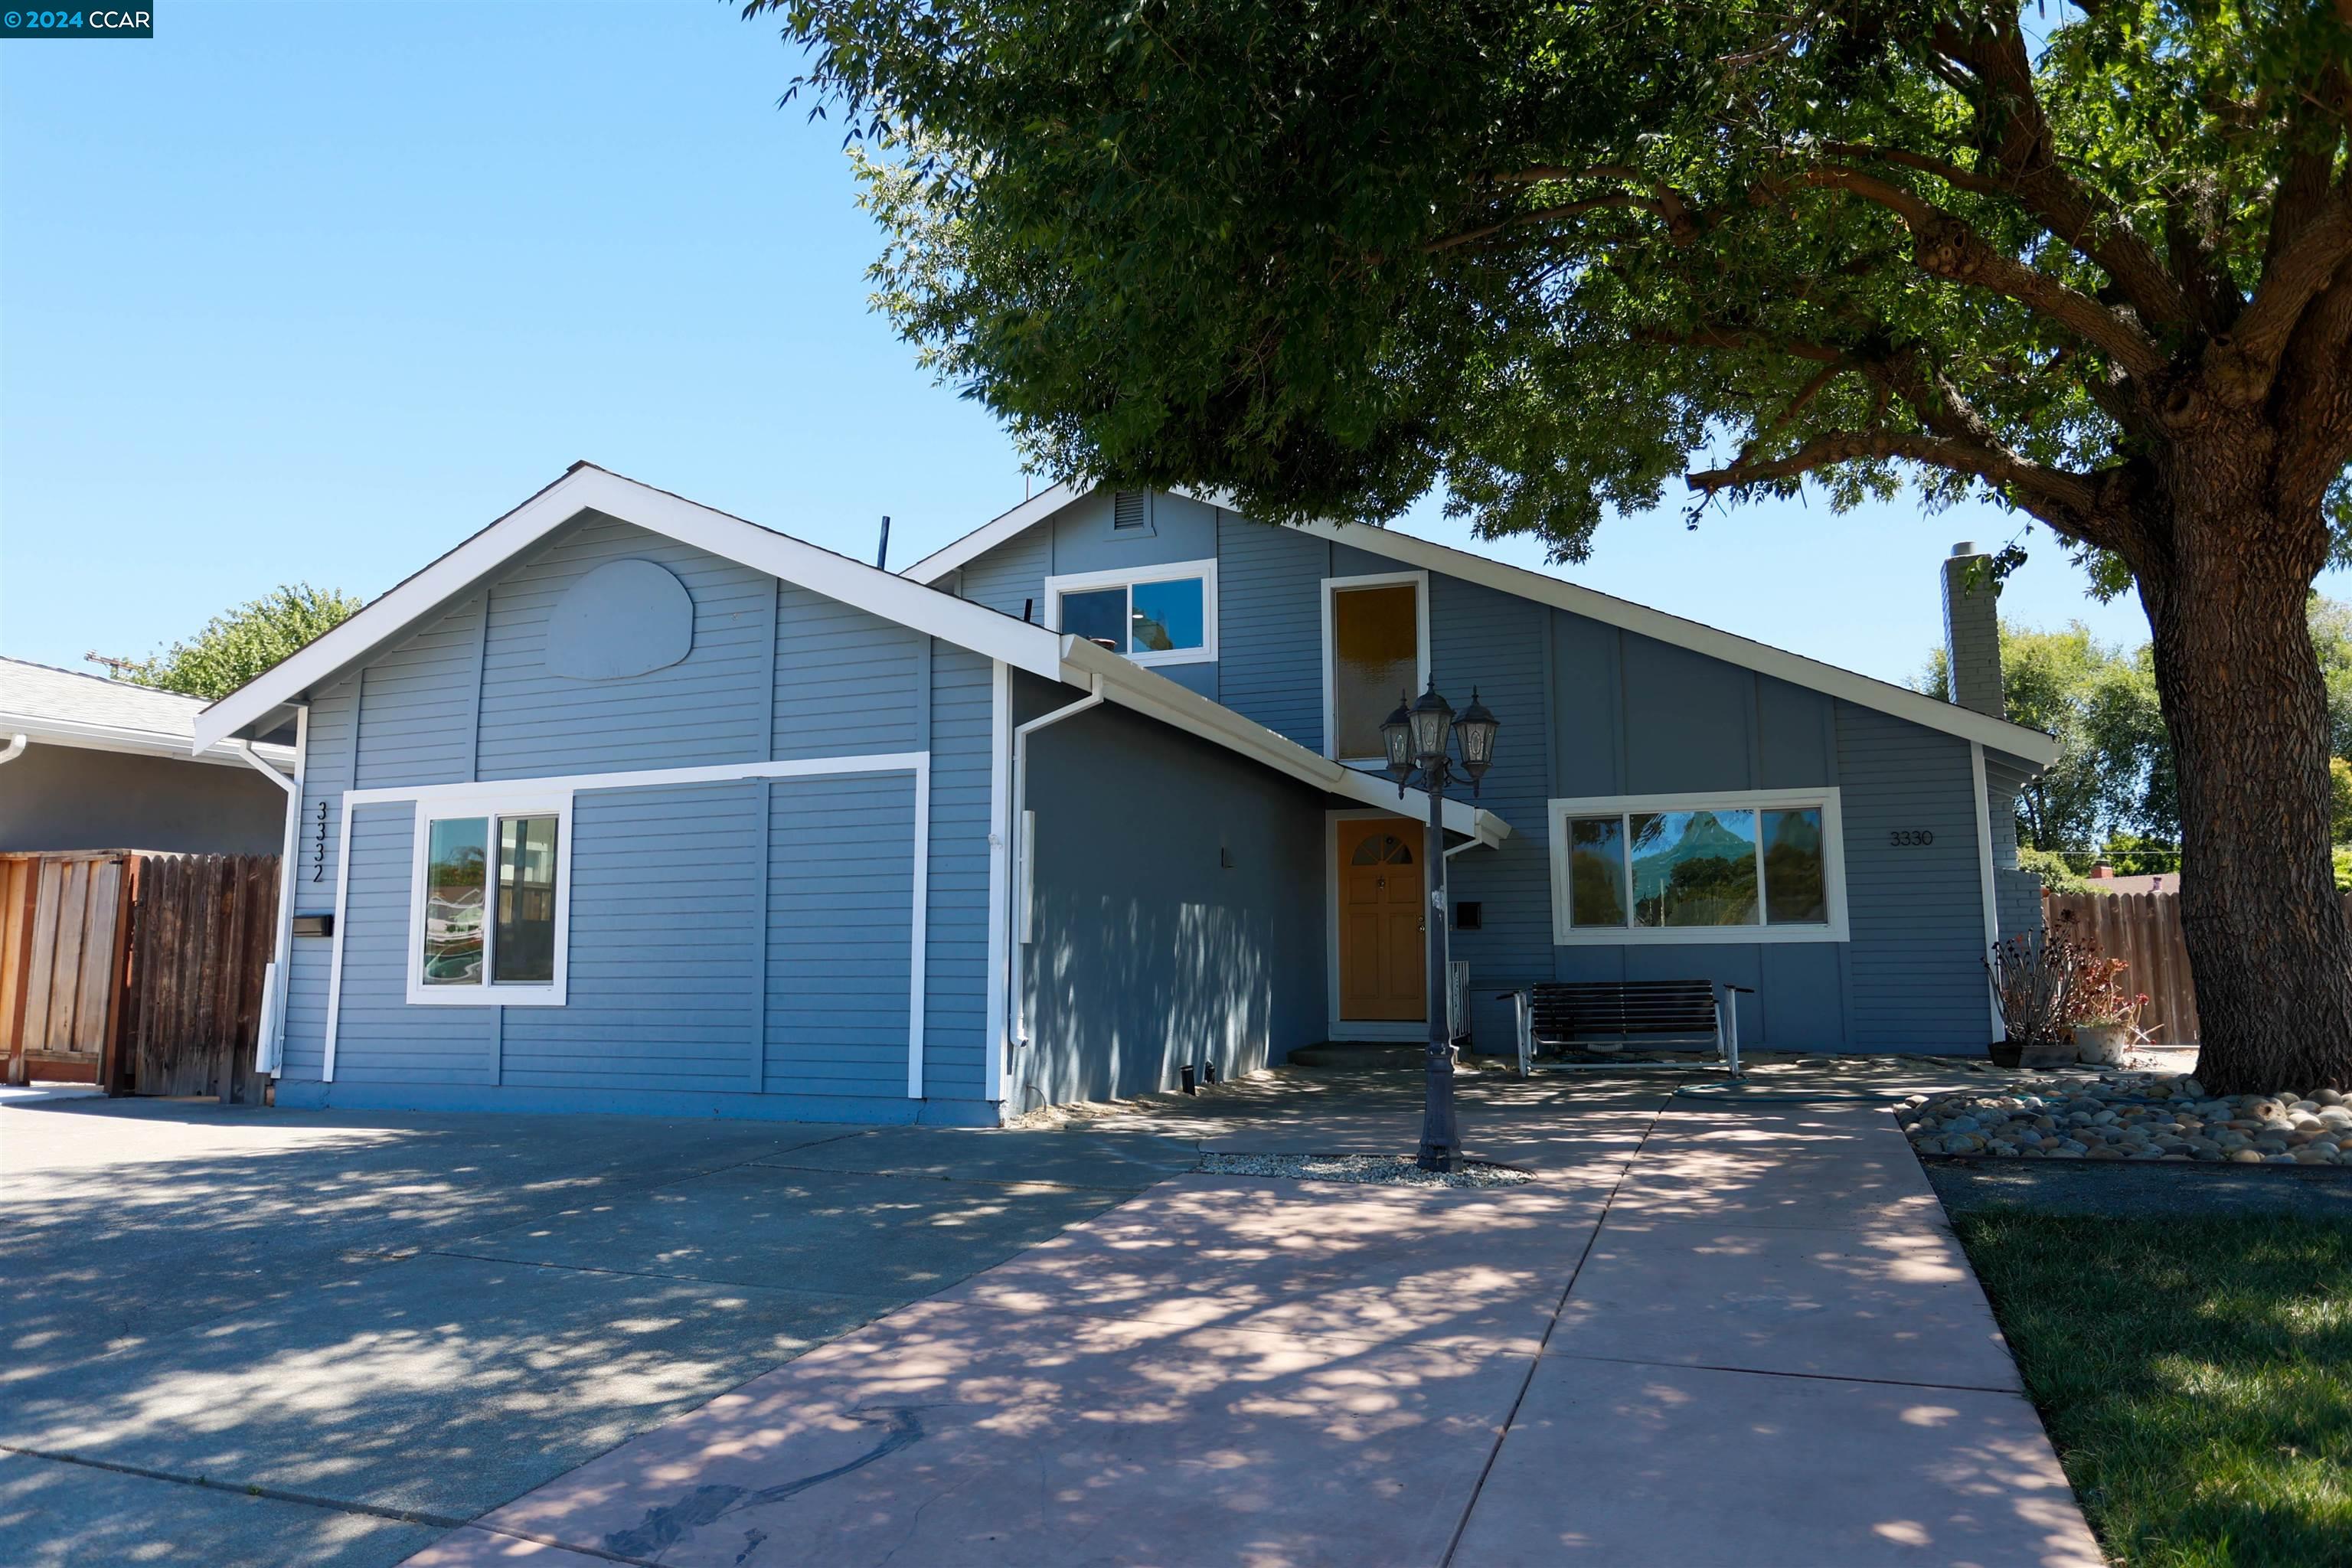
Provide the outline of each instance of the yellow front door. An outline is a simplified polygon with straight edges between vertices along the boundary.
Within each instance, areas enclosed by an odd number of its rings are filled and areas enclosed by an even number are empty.
[[[1423,826],[1406,818],[1342,819],[1337,825],[1340,1018],[1354,1021],[1422,1021],[1425,1019],[1425,916]]]

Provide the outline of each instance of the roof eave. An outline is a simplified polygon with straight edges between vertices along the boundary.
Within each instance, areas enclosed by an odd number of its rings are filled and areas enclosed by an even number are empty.
[[[428,616],[494,574],[502,565],[585,511],[594,511],[649,530],[1046,678],[1057,678],[1061,663],[1054,634],[913,581],[599,468],[582,464],[250,683],[201,710],[194,721],[195,742],[205,749],[249,731],[278,710],[334,680]]]

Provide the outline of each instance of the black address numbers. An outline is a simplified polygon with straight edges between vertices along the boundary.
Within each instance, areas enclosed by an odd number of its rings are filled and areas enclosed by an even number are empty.
[[[1889,846],[1896,847],[1919,847],[1932,845],[1936,835],[1929,829],[1900,829],[1889,831],[1888,838]]]

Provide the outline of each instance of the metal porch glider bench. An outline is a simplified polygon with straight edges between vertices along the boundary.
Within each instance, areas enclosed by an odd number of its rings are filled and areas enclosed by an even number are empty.
[[[1679,1069],[1720,1068],[1734,1079],[1741,1076],[1734,993],[1753,994],[1748,988],[1702,980],[1542,983],[1504,994],[1515,1004],[1518,1075],[1525,1078],[1536,1068],[1560,1070],[1661,1067]],[[1651,1052],[1712,1050],[1716,1061],[1660,1062],[1648,1059]],[[1642,1048],[1631,1058],[1620,1056],[1629,1046]],[[1577,1052],[1582,1059],[1561,1059],[1564,1052]]]

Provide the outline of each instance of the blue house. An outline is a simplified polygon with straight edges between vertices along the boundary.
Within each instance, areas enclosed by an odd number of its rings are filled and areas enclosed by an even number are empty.
[[[2034,879],[2015,868],[2013,795],[2055,752],[2049,736],[2002,721],[1991,595],[1971,590],[1965,546],[1945,568],[1958,701],[1951,704],[1467,552],[1360,526],[1265,527],[1200,497],[1056,487],[898,574],[583,464],[197,720],[195,745],[279,741],[294,748],[296,838],[259,1055],[283,1104],[597,1110],[982,1124],[1047,1104],[1168,1087],[1186,1064],[1234,1075],[1320,1040],[1423,1037],[1423,932],[1432,865],[1447,867],[1451,955],[1470,967],[1473,1035],[1503,1049],[1502,990],[1550,978],[1702,978],[1740,984],[1741,1038],[1765,1049],[1979,1051],[1994,1034],[1980,959],[1989,942],[2039,921]],[[1443,844],[1425,843],[1428,801],[1376,771],[1380,719],[1433,677],[1459,703],[1474,686],[1507,727],[1479,799],[1444,803]]]

